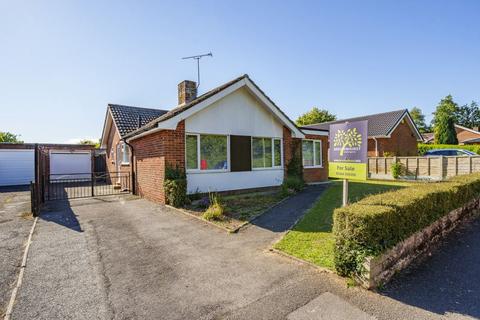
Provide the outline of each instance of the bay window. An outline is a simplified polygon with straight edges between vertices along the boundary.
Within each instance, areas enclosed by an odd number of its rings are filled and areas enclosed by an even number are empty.
[[[321,141],[317,140],[302,140],[302,150],[303,166],[307,168],[310,167],[322,167],[323,163],[322,162],[322,148]]]

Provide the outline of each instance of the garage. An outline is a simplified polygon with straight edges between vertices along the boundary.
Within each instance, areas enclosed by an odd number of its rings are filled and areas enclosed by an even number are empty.
[[[54,150],[50,150],[50,180],[69,179],[90,179],[92,170],[92,154],[88,151],[76,151]]]
[[[35,179],[34,168],[35,158],[33,149],[0,149],[0,186],[8,186],[27,185]]]

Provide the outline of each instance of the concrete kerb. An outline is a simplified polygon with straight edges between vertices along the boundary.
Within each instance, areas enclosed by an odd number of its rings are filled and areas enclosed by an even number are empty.
[[[20,264],[20,269],[15,287],[13,288],[11,298],[7,307],[5,315],[4,320],[10,320],[13,309],[18,291],[21,287],[24,275],[25,269],[27,265],[27,261],[29,249],[32,241],[32,237],[38,220],[38,216],[34,220],[32,227],[29,234],[23,256],[21,266]]]

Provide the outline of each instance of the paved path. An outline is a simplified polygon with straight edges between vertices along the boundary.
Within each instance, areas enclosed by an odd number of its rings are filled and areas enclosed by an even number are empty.
[[[10,298],[12,289],[15,283],[22,259],[24,246],[34,219],[25,214],[30,211],[30,193],[21,188],[12,188],[0,187],[0,317],[3,317],[7,305]]]
[[[309,207],[315,196],[311,188],[306,193],[293,198],[282,206],[273,209],[254,224],[237,234],[230,234],[170,209],[144,200],[116,201],[106,198],[72,201],[71,206],[53,212],[40,220],[33,242],[24,281],[14,312],[13,319],[243,319],[319,319],[326,314],[344,315],[345,319],[357,319],[360,315],[366,319],[438,319],[444,317],[443,313],[387,296],[383,296],[357,288],[347,288],[343,279],[269,252],[270,244],[281,236],[281,231],[298,218],[298,213],[289,220],[283,214],[296,206],[303,209]],[[278,216],[279,225],[272,224],[274,215]],[[450,314],[452,319],[463,315]]]

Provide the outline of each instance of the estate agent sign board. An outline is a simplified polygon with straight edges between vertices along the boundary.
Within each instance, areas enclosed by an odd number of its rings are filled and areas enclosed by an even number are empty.
[[[367,140],[368,136],[368,120],[360,121],[348,122],[330,125],[329,132],[329,177],[338,178],[349,180],[367,180],[367,154],[368,144]]]

